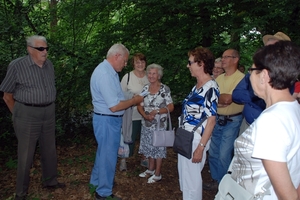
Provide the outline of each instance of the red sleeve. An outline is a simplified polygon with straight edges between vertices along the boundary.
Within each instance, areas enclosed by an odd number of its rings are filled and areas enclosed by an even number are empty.
[[[299,81],[295,83],[295,87],[294,92],[296,93],[300,93],[300,81]]]

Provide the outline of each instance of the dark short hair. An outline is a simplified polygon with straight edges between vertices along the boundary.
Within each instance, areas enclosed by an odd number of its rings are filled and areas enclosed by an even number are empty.
[[[134,66],[134,61],[138,59],[138,60],[145,61],[145,62],[147,66],[147,62],[146,57],[144,54],[140,53],[135,53],[133,56],[131,62],[132,60],[132,66]]]
[[[204,73],[211,74],[214,67],[215,59],[213,53],[207,48],[202,47],[198,47],[194,49],[189,51],[188,54],[188,56],[194,56],[194,60],[195,62],[200,63],[202,61],[204,64]]]
[[[256,69],[256,73],[260,73],[262,69],[263,71],[265,68],[268,72],[270,79],[270,83],[271,87],[278,90],[283,89],[290,88],[295,82],[300,72],[300,48],[291,41],[279,41],[272,45],[265,46],[260,49],[254,54],[253,59],[254,64],[260,71]]]

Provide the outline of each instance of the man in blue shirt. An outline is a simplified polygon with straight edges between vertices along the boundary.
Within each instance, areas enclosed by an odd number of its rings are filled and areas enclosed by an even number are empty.
[[[233,92],[232,98],[234,102],[242,104],[244,104],[243,115],[245,118],[248,127],[257,117],[258,117],[265,108],[266,106],[264,100],[263,100],[255,95],[253,90],[249,79],[250,75],[249,73],[245,75],[245,76],[239,83],[236,87]]]
[[[236,87],[233,92],[232,95],[232,100],[237,103],[240,104],[244,104],[243,114],[246,122],[243,122],[240,132],[241,133],[251,124],[252,124],[254,120],[258,118],[258,117],[265,108],[266,106],[265,102],[260,98],[255,95],[253,90],[249,79],[250,75],[251,74],[246,74],[245,76]],[[281,32],[277,32],[276,34],[272,35],[265,35],[263,38],[263,42],[265,46],[274,44],[275,43],[281,40],[288,41],[290,41],[290,38],[285,34]],[[293,91],[293,88],[290,88],[291,91]]]
[[[98,144],[95,161],[91,176],[90,183],[95,189],[95,199],[98,200],[112,199],[119,200],[120,198],[113,195],[112,191],[117,160],[117,155],[120,142],[120,139],[122,120],[124,109],[142,102],[144,97],[137,95],[131,99],[125,100],[121,87],[118,74],[127,64],[129,53],[128,49],[123,44],[115,44],[108,50],[106,59],[96,67],[91,77],[90,84],[91,93],[92,97],[92,101],[94,108],[93,123],[94,133]]]

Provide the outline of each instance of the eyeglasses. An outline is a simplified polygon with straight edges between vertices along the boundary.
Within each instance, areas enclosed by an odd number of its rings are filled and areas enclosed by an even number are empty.
[[[32,48],[42,52],[42,51],[46,50],[47,52],[49,49],[49,47],[37,47],[29,46]]]
[[[248,68],[248,73],[251,74],[253,72],[251,71],[258,70],[262,70],[258,68]]]
[[[198,63],[196,61],[192,61],[188,60],[188,65],[190,66],[195,63]]]
[[[233,58],[237,58],[234,56],[222,56],[221,59]]]

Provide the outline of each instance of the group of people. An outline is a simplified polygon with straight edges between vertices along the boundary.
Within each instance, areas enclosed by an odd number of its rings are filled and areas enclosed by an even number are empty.
[[[251,193],[257,194],[265,183],[271,182],[268,195],[263,199],[300,199],[300,173],[299,169],[300,151],[300,107],[295,98],[299,97],[299,86],[296,86],[298,92],[293,95],[290,90],[298,78],[300,67],[300,48],[290,41],[290,38],[283,33],[279,32],[274,35],[266,35],[263,39],[265,45],[254,54],[252,67],[248,69],[246,76],[239,67],[240,53],[234,49],[224,51],[221,58],[216,59],[208,48],[198,47],[189,51],[187,67],[192,77],[196,78],[196,83],[182,103],[181,127],[190,132],[202,119],[206,120],[195,130],[192,145],[192,158],[190,159],[178,154],[178,169],[180,189],[184,200],[202,200],[202,188],[209,190],[216,189],[231,164],[232,178]],[[126,66],[130,55],[129,51],[123,44],[113,44],[108,51],[106,57],[94,70],[90,80],[93,109],[93,127],[97,145],[96,156],[89,184],[94,188],[96,200],[113,199],[122,199],[112,194],[121,134],[125,136],[130,148],[129,156],[133,155],[136,138],[140,137],[139,153],[143,155],[141,162],[147,161],[147,170],[138,175],[143,178],[147,177],[147,184],[156,183],[162,179],[161,169],[163,158],[166,158],[166,147],[156,147],[152,145],[152,134],[159,122],[161,131],[167,128],[167,115],[174,110],[170,88],[161,82],[163,75],[163,67],[154,63],[147,66],[145,54],[135,53],[132,59],[133,70],[125,75],[120,82],[118,73]],[[55,100],[56,94],[53,64],[47,59],[48,47],[46,39],[41,36],[32,36],[27,39],[28,55],[10,62],[7,74],[0,87],[4,94],[3,98],[13,115],[13,123],[18,143],[18,164],[16,193],[15,200],[26,199],[29,185],[29,173],[33,160],[35,148],[38,140],[42,158],[43,186],[47,188],[64,188],[65,184],[57,181],[57,162],[55,142]],[[201,173],[205,163],[207,154],[212,181],[203,184]],[[126,158],[120,160],[120,170],[126,170]],[[240,131],[243,118],[245,127]]]
[[[212,181],[208,183],[204,183],[203,188],[207,190],[218,189],[218,186],[223,177],[227,172],[231,163],[232,178],[252,194],[256,194],[260,192],[262,187],[269,181],[272,185],[264,199],[297,199],[297,189],[300,190],[300,174],[296,169],[299,165],[298,161],[300,157],[299,132],[300,134],[299,113],[299,105],[292,95],[294,92],[294,86],[299,74],[299,48],[293,44],[288,36],[281,32],[279,32],[274,35],[266,35],[263,37],[264,47],[260,49],[254,54],[252,67],[248,69],[248,75],[240,74],[238,78],[233,76],[239,74],[238,69],[238,63],[239,55],[234,51],[225,51],[222,56],[223,61],[222,63],[225,73],[218,76],[216,80],[220,88],[220,95],[218,106],[217,122],[213,130],[209,152],[209,165]],[[228,70],[230,66],[235,72]],[[242,127],[241,123],[244,116],[244,121]],[[230,106],[236,106],[230,110]],[[287,194],[292,194],[289,198]],[[233,156],[233,147],[234,149],[234,159]]]

